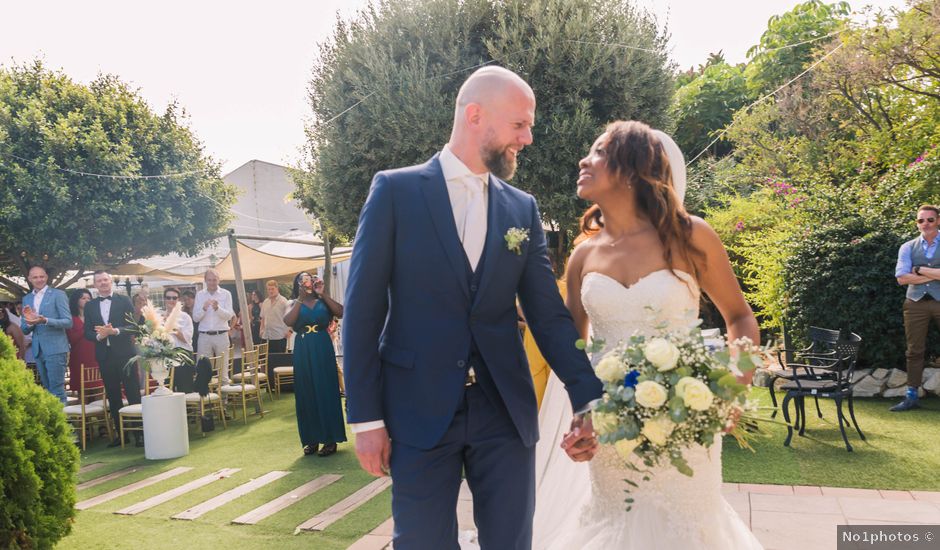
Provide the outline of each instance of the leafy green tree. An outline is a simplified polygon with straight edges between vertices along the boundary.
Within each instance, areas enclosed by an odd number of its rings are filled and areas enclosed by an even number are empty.
[[[772,16],[768,22],[768,28],[762,35],[759,43],[748,51],[749,62],[745,73],[747,78],[749,88],[756,96],[770,92],[799,74],[814,57],[814,53],[821,43],[825,43],[825,38],[842,29],[846,22],[851,9],[848,2],[841,1],[830,4],[825,3],[820,0],[808,0],[783,14]]]
[[[672,71],[666,52],[666,36],[645,12],[636,11],[629,3],[594,0],[473,0],[457,3],[446,0],[387,0],[363,12],[352,22],[339,21],[330,40],[322,45],[309,90],[314,118],[308,129],[310,183],[297,189],[302,199],[322,209],[326,225],[339,234],[352,235],[373,174],[379,170],[425,161],[447,141],[452,123],[455,94],[472,69],[490,61],[516,71],[532,84],[538,103],[533,145],[523,152],[514,184],[536,195],[546,221],[570,235],[584,206],[574,195],[578,162],[606,123],[617,118],[635,118],[662,127],[667,123],[667,110],[673,88]]]
[[[235,191],[221,180],[218,165],[203,153],[202,146],[185,123],[185,116],[178,104],[171,104],[161,116],[153,112],[138,94],[114,76],[101,76],[87,86],[77,83],[61,72],[48,70],[38,61],[28,65],[0,68],[0,216],[5,221],[0,227],[0,287],[21,295],[26,290],[11,278],[25,275],[30,265],[41,264],[49,271],[53,285],[67,285],[97,266],[116,266],[134,259],[173,252],[195,254],[226,226]],[[128,179],[103,178],[88,174],[121,175]],[[148,179],[139,176],[181,174],[180,176]]]
[[[705,67],[701,74],[684,86],[677,90],[671,113],[676,125],[674,138],[682,149],[691,156],[696,155],[710,144],[719,132],[730,123],[735,112],[747,104],[751,98],[744,75],[744,65],[732,66],[720,61]],[[722,156],[729,153],[732,148],[730,143],[720,139],[709,147],[709,152],[714,156]]]

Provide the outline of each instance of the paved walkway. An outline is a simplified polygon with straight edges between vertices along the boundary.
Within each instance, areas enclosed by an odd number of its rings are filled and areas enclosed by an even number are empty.
[[[940,524],[940,492],[904,491],[726,483],[723,490],[726,499],[752,530],[767,550],[836,550],[837,525]],[[389,546],[392,532],[392,519],[388,520],[351,546],[348,550],[383,550]],[[464,484],[458,504],[458,519],[461,530],[473,528],[471,495]]]

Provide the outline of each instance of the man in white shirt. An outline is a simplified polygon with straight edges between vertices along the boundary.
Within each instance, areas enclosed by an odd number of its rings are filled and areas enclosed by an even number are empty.
[[[222,356],[222,365],[220,375],[220,384],[225,385],[229,384],[228,364],[229,360],[229,320],[235,315],[230,291],[219,287],[220,279],[218,272],[211,268],[204,275],[205,288],[197,293],[193,310],[193,321],[199,324],[199,334],[197,348],[197,357],[205,357]]]
[[[286,349],[287,339],[290,328],[284,323],[283,319],[289,308],[287,299],[279,293],[277,282],[272,279],[266,282],[267,297],[261,305],[261,317],[260,334],[262,339],[269,344],[268,353],[284,353]]]

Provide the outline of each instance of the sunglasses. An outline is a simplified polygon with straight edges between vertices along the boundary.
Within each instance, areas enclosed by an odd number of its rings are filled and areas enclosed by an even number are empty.
[[[936,217],[930,217],[926,218],[920,218],[916,220],[918,224],[919,224],[926,223],[924,222],[932,223],[936,221]]]
[[[164,300],[173,301],[179,300],[179,296],[166,296],[165,295]]]

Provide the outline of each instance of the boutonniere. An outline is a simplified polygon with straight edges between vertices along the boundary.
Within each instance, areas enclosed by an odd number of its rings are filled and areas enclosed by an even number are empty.
[[[521,256],[521,246],[525,241],[529,240],[529,231],[530,230],[516,227],[511,227],[506,233],[504,238],[505,238],[507,245],[507,249]]]

